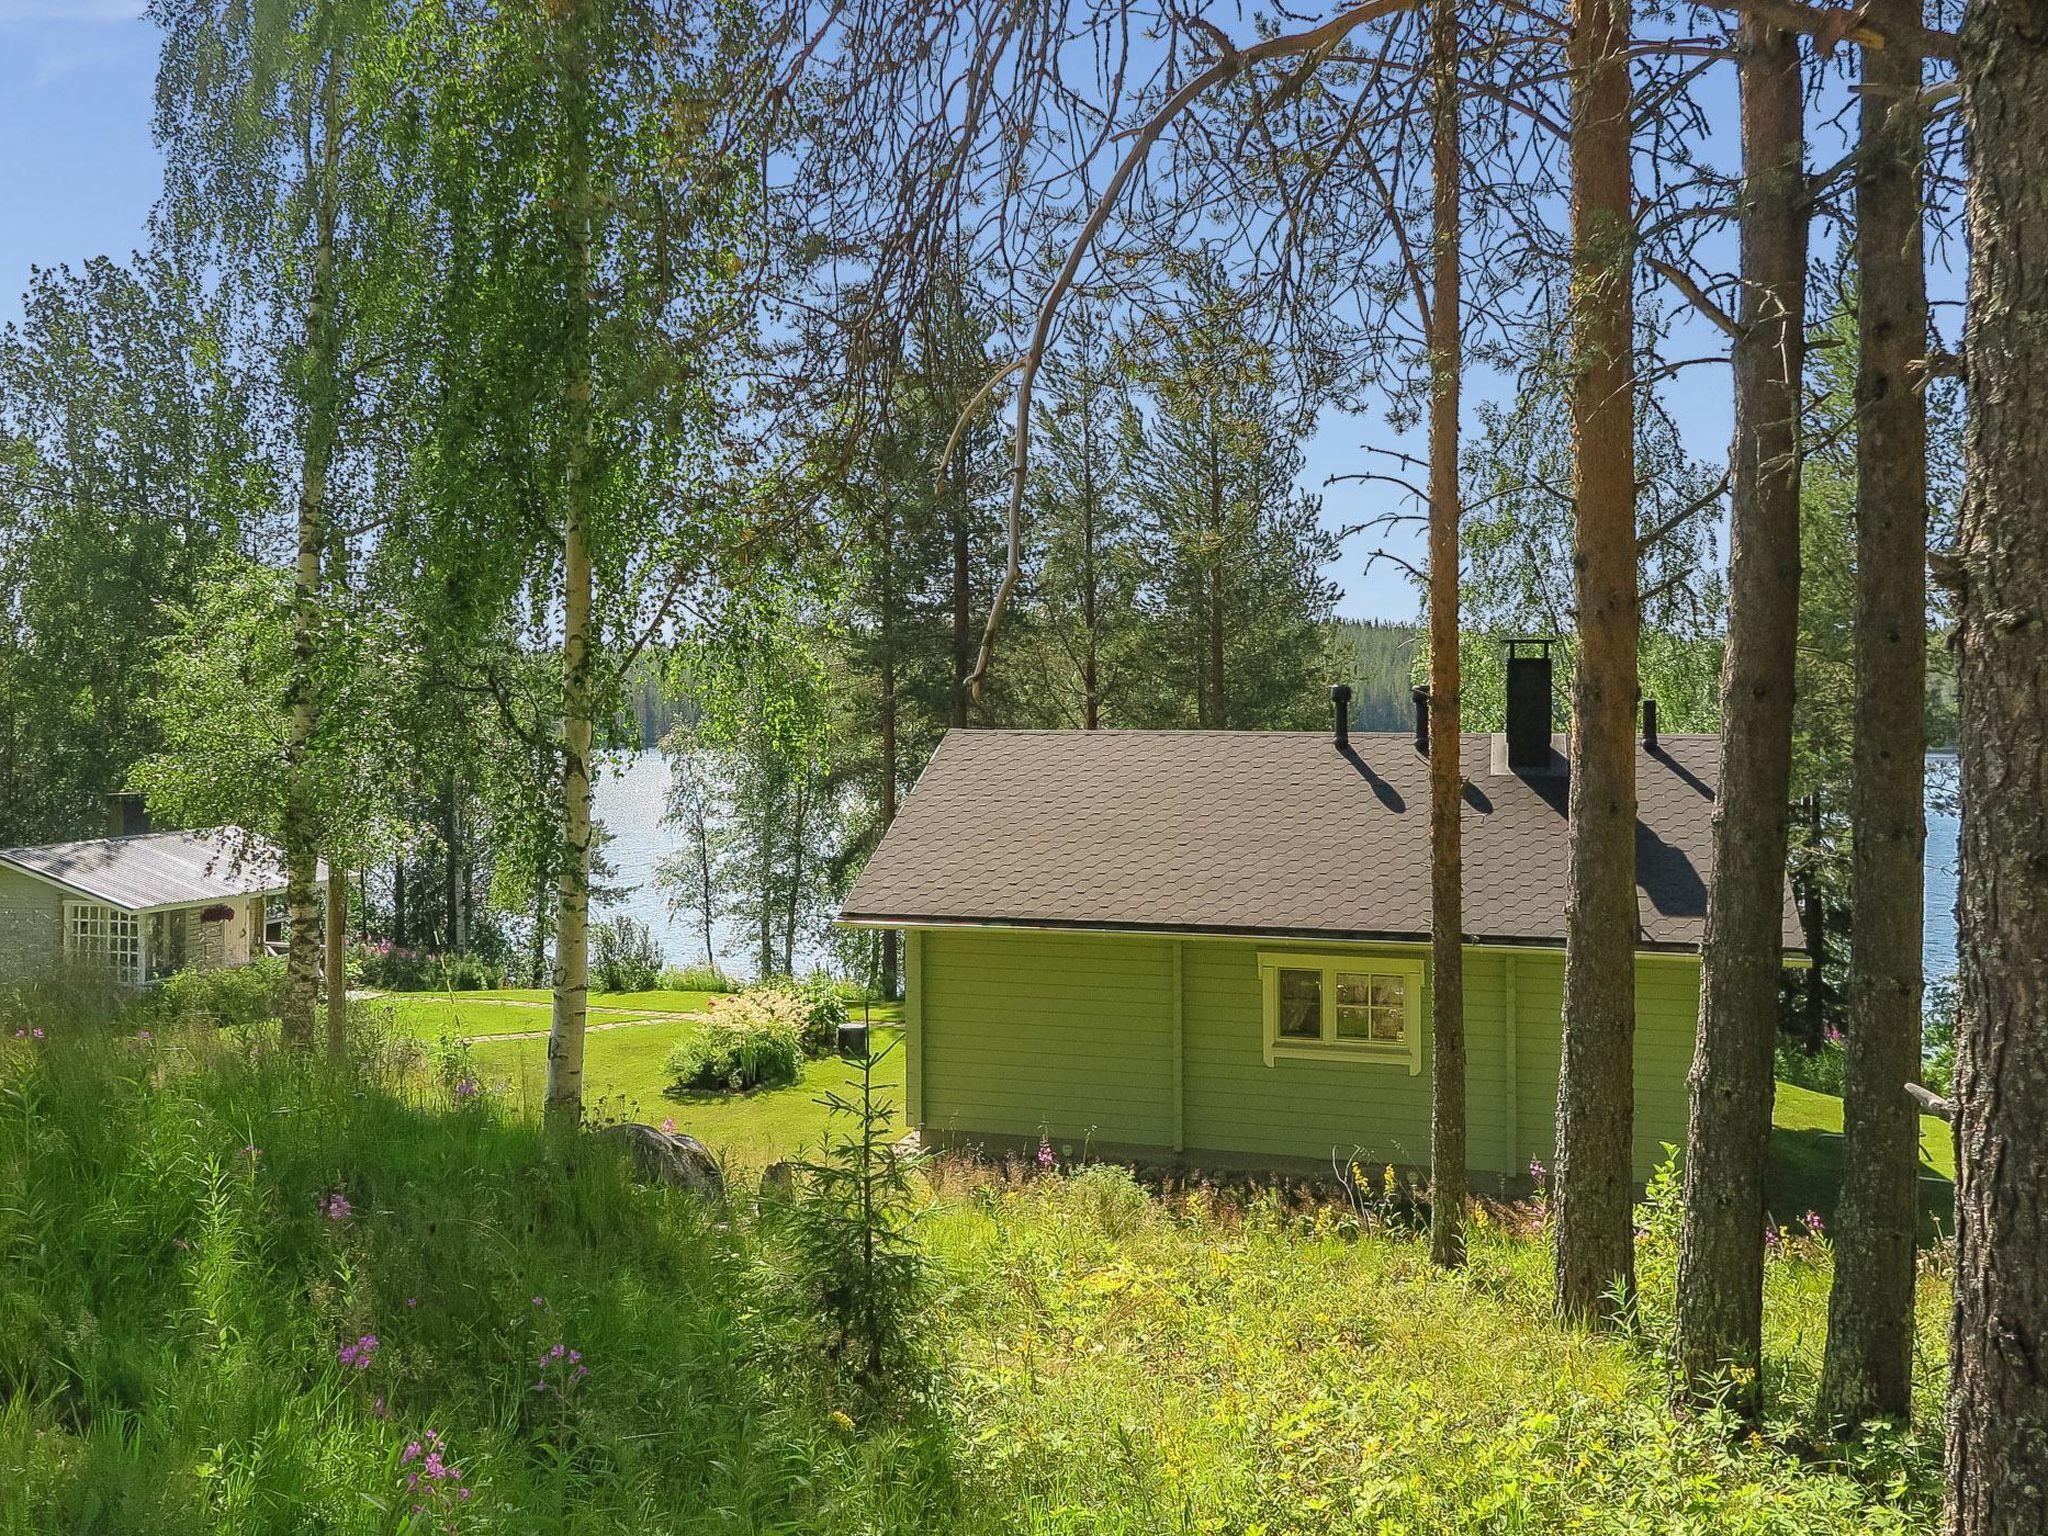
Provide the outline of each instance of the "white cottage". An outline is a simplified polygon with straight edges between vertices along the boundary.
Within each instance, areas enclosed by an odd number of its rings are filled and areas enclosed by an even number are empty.
[[[135,985],[177,969],[235,966],[283,949],[285,872],[282,852],[274,843],[238,828],[158,832],[0,850],[0,974],[18,975],[62,965],[105,966],[120,981]],[[323,865],[316,874],[323,889],[327,878]]]

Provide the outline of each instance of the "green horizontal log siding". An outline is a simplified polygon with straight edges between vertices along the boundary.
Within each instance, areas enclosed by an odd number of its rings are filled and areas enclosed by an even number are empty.
[[[1691,1063],[1698,1010],[1699,962],[1693,957],[1639,958],[1636,969],[1637,1021],[1635,1048],[1636,1109],[1633,1146],[1634,1171],[1637,1182],[1645,1182],[1664,1158],[1664,1143],[1683,1147],[1687,1116],[1687,1075]],[[1548,1165],[1554,1159],[1556,1078],[1561,1055],[1562,954],[1521,957],[1518,966],[1520,1030],[1518,1041],[1519,1114],[1523,1159],[1536,1158]]]
[[[1172,1063],[1172,955],[1169,941],[1061,934],[934,930],[922,934],[919,1061],[923,1125],[934,1130],[1037,1137],[1042,1131],[1064,1145],[1096,1141],[1170,1149],[1173,1142]]]
[[[920,964],[911,971],[923,1126],[957,1136],[985,1133],[1174,1150],[1176,1125],[1191,1159],[1206,1153],[1323,1162],[1338,1158],[1422,1166],[1428,1155],[1430,1045],[1426,1032],[1421,1073],[1394,1062],[1264,1059],[1258,956],[1262,951],[1427,957],[1421,946],[1341,945],[940,929],[919,933]],[[1551,951],[1468,950],[1465,965],[1469,1140],[1473,1170],[1513,1177],[1552,1153],[1563,956]],[[1698,979],[1698,962],[1685,957],[1638,962],[1636,1177],[1646,1179],[1662,1156],[1661,1143],[1682,1141]],[[1517,1031],[1511,1051],[1507,1035],[1510,962]],[[1180,949],[1180,1007],[1175,1010],[1175,944]],[[1427,1028],[1427,981],[1420,1011]]]

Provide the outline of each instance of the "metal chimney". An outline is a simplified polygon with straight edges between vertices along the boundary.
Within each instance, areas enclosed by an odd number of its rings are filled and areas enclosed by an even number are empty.
[[[1417,753],[1427,758],[1430,749],[1429,728],[1429,712],[1430,690],[1427,685],[1418,685],[1412,688],[1415,746]]]
[[[1553,675],[1550,639],[1538,637],[1508,640],[1505,711],[1507,767],[1512,771],[1543,771],[1551,765],[1551,734]]]
[[[1334,742],[1339,751],[1349,750],[1349,719],[1352,690],[1347,684],[1340,683],[1330,687],[1329,694],[1334,708]]]
[[[1654,753],[1658,748],[1658,707],[1656,699],[1653,697],[1644,699],[1642,707],[1642,738],[1644,749]]]

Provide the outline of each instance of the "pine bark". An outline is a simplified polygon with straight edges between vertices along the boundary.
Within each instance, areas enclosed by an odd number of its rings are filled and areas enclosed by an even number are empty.
[[[1835,1266],[1819,1405],[1830,1423],[1853,1427],[1874,1416],[1905,1417],[1911,1406],[1918,1113],[1902,1089],[1920,1072],[1923,912],[1927,490],[1926,411],[1914,365],[1926,355],[1928,333],[1921,208],[1921,62],[1905,48],[1864,49],[1856,203],[1858,310],[1855,668],[1851,809],[1854,833],[1844,1099],[1845,1175],[1834,1235]],[[1876,0],[1869,17],[1881,29],[1919,20],[1919,0]]]
[[[1695,1056],[1691,1067],[1677,1298],[1678,1356],[1684,1381],[1703,1395],[1725,1389],[1730,1405],[1751,1416],[1761,1408],[1764,1185],[1774,1090],[1773,1062],[1782,964],[1800,562],[1800,430],[1808,219],[1803,164],[1801,65],[1797,35],[1750,17],[1738,29],[1743,179],[1740,236],[1741,285],[1733,357],[1735,399],[1727,644],[1719,687],[1723,726]]]
[[[1636,801],[1634,732],[1639,616],[1635,507],[1631,169],[1628,0],[1574,0],[1568,54],[1572,83],[1570,136],[1572,273],[1570,409],[1574,440],[1574,549],[1577,643],[1572,692],[1567,928],[1555,1176],[1555,1306],[1568,1319],[1604,1324],[1632,1305],[1634,1290],[1632,1195]]]
[[[1955,1536],[2016,1536],[2048,1530],[2048,815],[2048,464],[2048,130],[2048,5],[2039,0],[1981,0],[1966,12],[1959,60],[1973,173],[1968,208],[1971,257],[1965,350],[1969,372],[1968,462],[1960,541],[1961,1008],[1955,1094],[1958,1234],[1949,1395],[1949,1516]]]
[[[563,187],[567,264],[565,305],[572,352],[563,388],[563,425],[568,448],[564,476],[563,738],[563,836],[557,882],[557,931],[544,1113],[551,1123],[573,1125],[581,1120],[588,981],[588,920],[591,832],[591,750],[593,735],[593,582],[589,530],[595,404],[591,176],[586,147],[578,140],[585,130],[580,8],[571,4],[564,19],[565,92],[572,103],[568,131],[571,139]]]
[[[1431,9],[1433,230],[1430,360],[1431,382],[1428,550],[1430,675],[1429,700],[1432,978],[1431,1257],[1440,1267],[1462,1266],[1466,1253],[1467,1153],[1467,1058],[1464,1023],[1461,845],[1462,776],[1461,765],[1459,408],[1461,375],[1461,150],[1457,82],[1458,0],[1436,0]]]

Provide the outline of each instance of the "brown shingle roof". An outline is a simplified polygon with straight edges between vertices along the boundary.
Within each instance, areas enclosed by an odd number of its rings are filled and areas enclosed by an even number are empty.
[[[1430,916],[1427,765],[1406,733],[1354,733],[1348,756],[1324,733],[954,730],[948,734],[844,904],[841,921],[897,926],[955,922],[1325,937],[1424,939]],[[1495,771],[1494,738],[1468,733],[1460,746],[1467,787],[1463,828],[1464,924],[1472,941],[1558,945],[1565,939],[1567,775],[1522,777]],[[1704,926],[1718,737],[1666,734],[1655,753],[1638,750],[1639,947],[1695,950]],[[1789,898],[1783,928],[1787,949],[1803,947]]]

